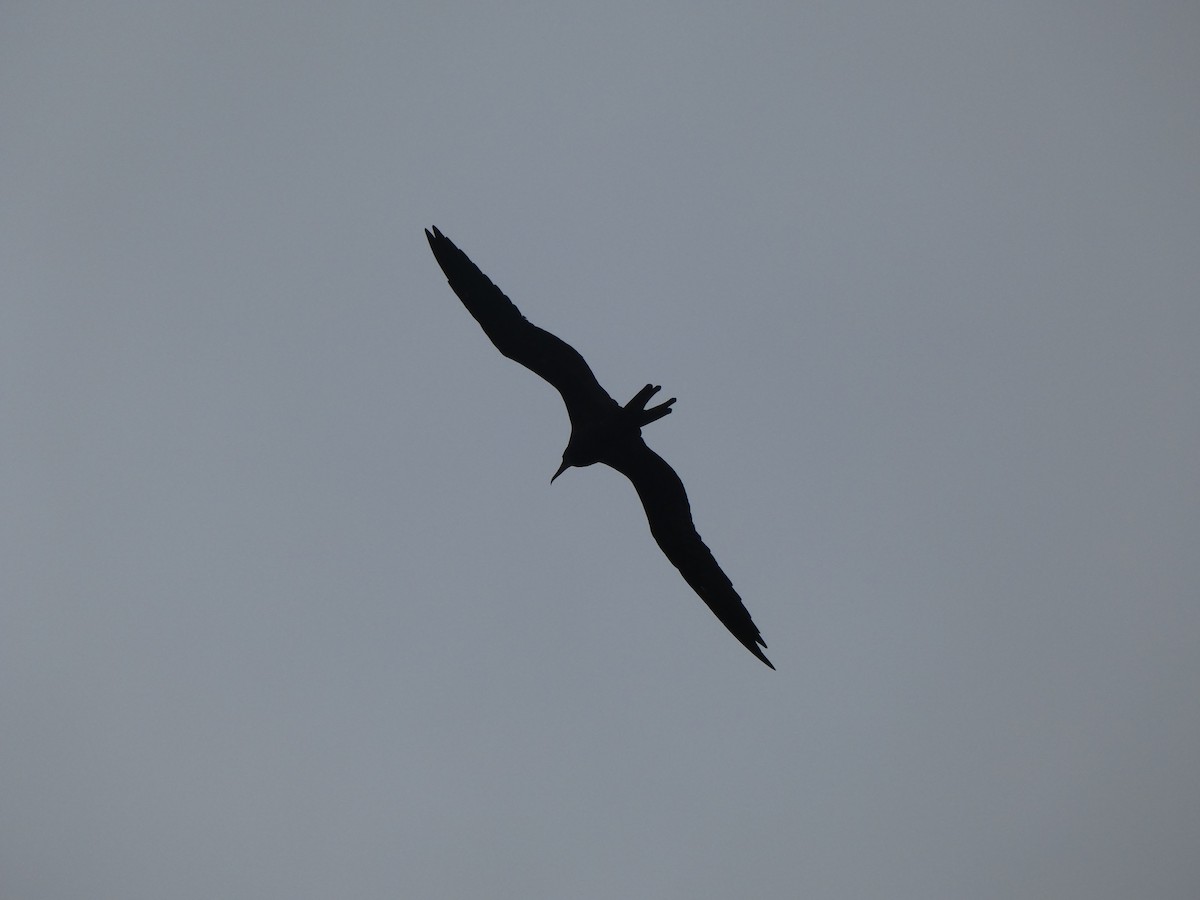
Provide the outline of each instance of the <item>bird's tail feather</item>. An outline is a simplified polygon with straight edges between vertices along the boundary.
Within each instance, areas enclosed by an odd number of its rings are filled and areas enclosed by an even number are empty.
[[[638,427],[642,427],[663,417],[670,413],[672,404],[676,403],[676,398],[671,398],[663,403],[646,410],[646,405],[652,396],[661,390],[661,386],[646,384],[623,408],[636,416]]]

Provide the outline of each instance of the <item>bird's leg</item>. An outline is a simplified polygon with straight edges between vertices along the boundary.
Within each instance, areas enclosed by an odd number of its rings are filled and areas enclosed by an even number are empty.
[[[646,384],[623,408],[634,416],[639,428],[663,417],[671,412],[671,405],[676,402],[676,398],[672,398],[650,409],[646,409],[646,404],[654,394],[661,390],[661,386]]]

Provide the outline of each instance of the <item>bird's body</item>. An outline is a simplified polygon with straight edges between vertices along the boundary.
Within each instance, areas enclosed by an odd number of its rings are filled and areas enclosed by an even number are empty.
[[[604,463],[630,478],[642,502],[654,539],[690,585],[735,637],[766,665],[775,668],[761,651],[766,645],[729,580],[695,530],[685,490],[676,472],[644,443],[640,428],[670,413],[674,398],[648,409],[645,405],[660,388],[648,384],[622,407],[600,385],[580,354],[559,338],[528,322],[508,298],[477,268],[465,254],[435,227],[427,236],[433,253],[455,292],[501,354],[525,366],[555,387],[563,397],[571,422],[571,435],[559,468],[550,481],[570,467]]]

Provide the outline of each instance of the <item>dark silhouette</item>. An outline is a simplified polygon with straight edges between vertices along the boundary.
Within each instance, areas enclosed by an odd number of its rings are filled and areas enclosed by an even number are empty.
[[[669,414],[675,397],[649,409],[645,406],[660,387],[647,384],[623,408],[601,387],[582,356],[564,341],[526,321],[518,309],[453,242],[436,229],[425,232],[432,250],[452,289],[501,353],[536,373],[560,391],[573,427],[562,461],[551,482],[569,467],[605,463],[629,478],[642,501],[652,534],[663,552],[717,617],[739,641],[767,666],[775,669],[759,647],[767,647],[738,594],[695,529],[684,487],[674,470],[642,441],[640,428]]]

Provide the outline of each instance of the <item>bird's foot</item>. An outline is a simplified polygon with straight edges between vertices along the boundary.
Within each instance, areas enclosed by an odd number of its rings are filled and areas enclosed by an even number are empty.
[[[623,408],[634,415],[639,427],[644,426],[665,416],[671,412],[671,406],[676,402],[676,398],[671,398],[663,403],[649,409],[645,406],[652,396],[661,390],[661,386],[646,384]]]

